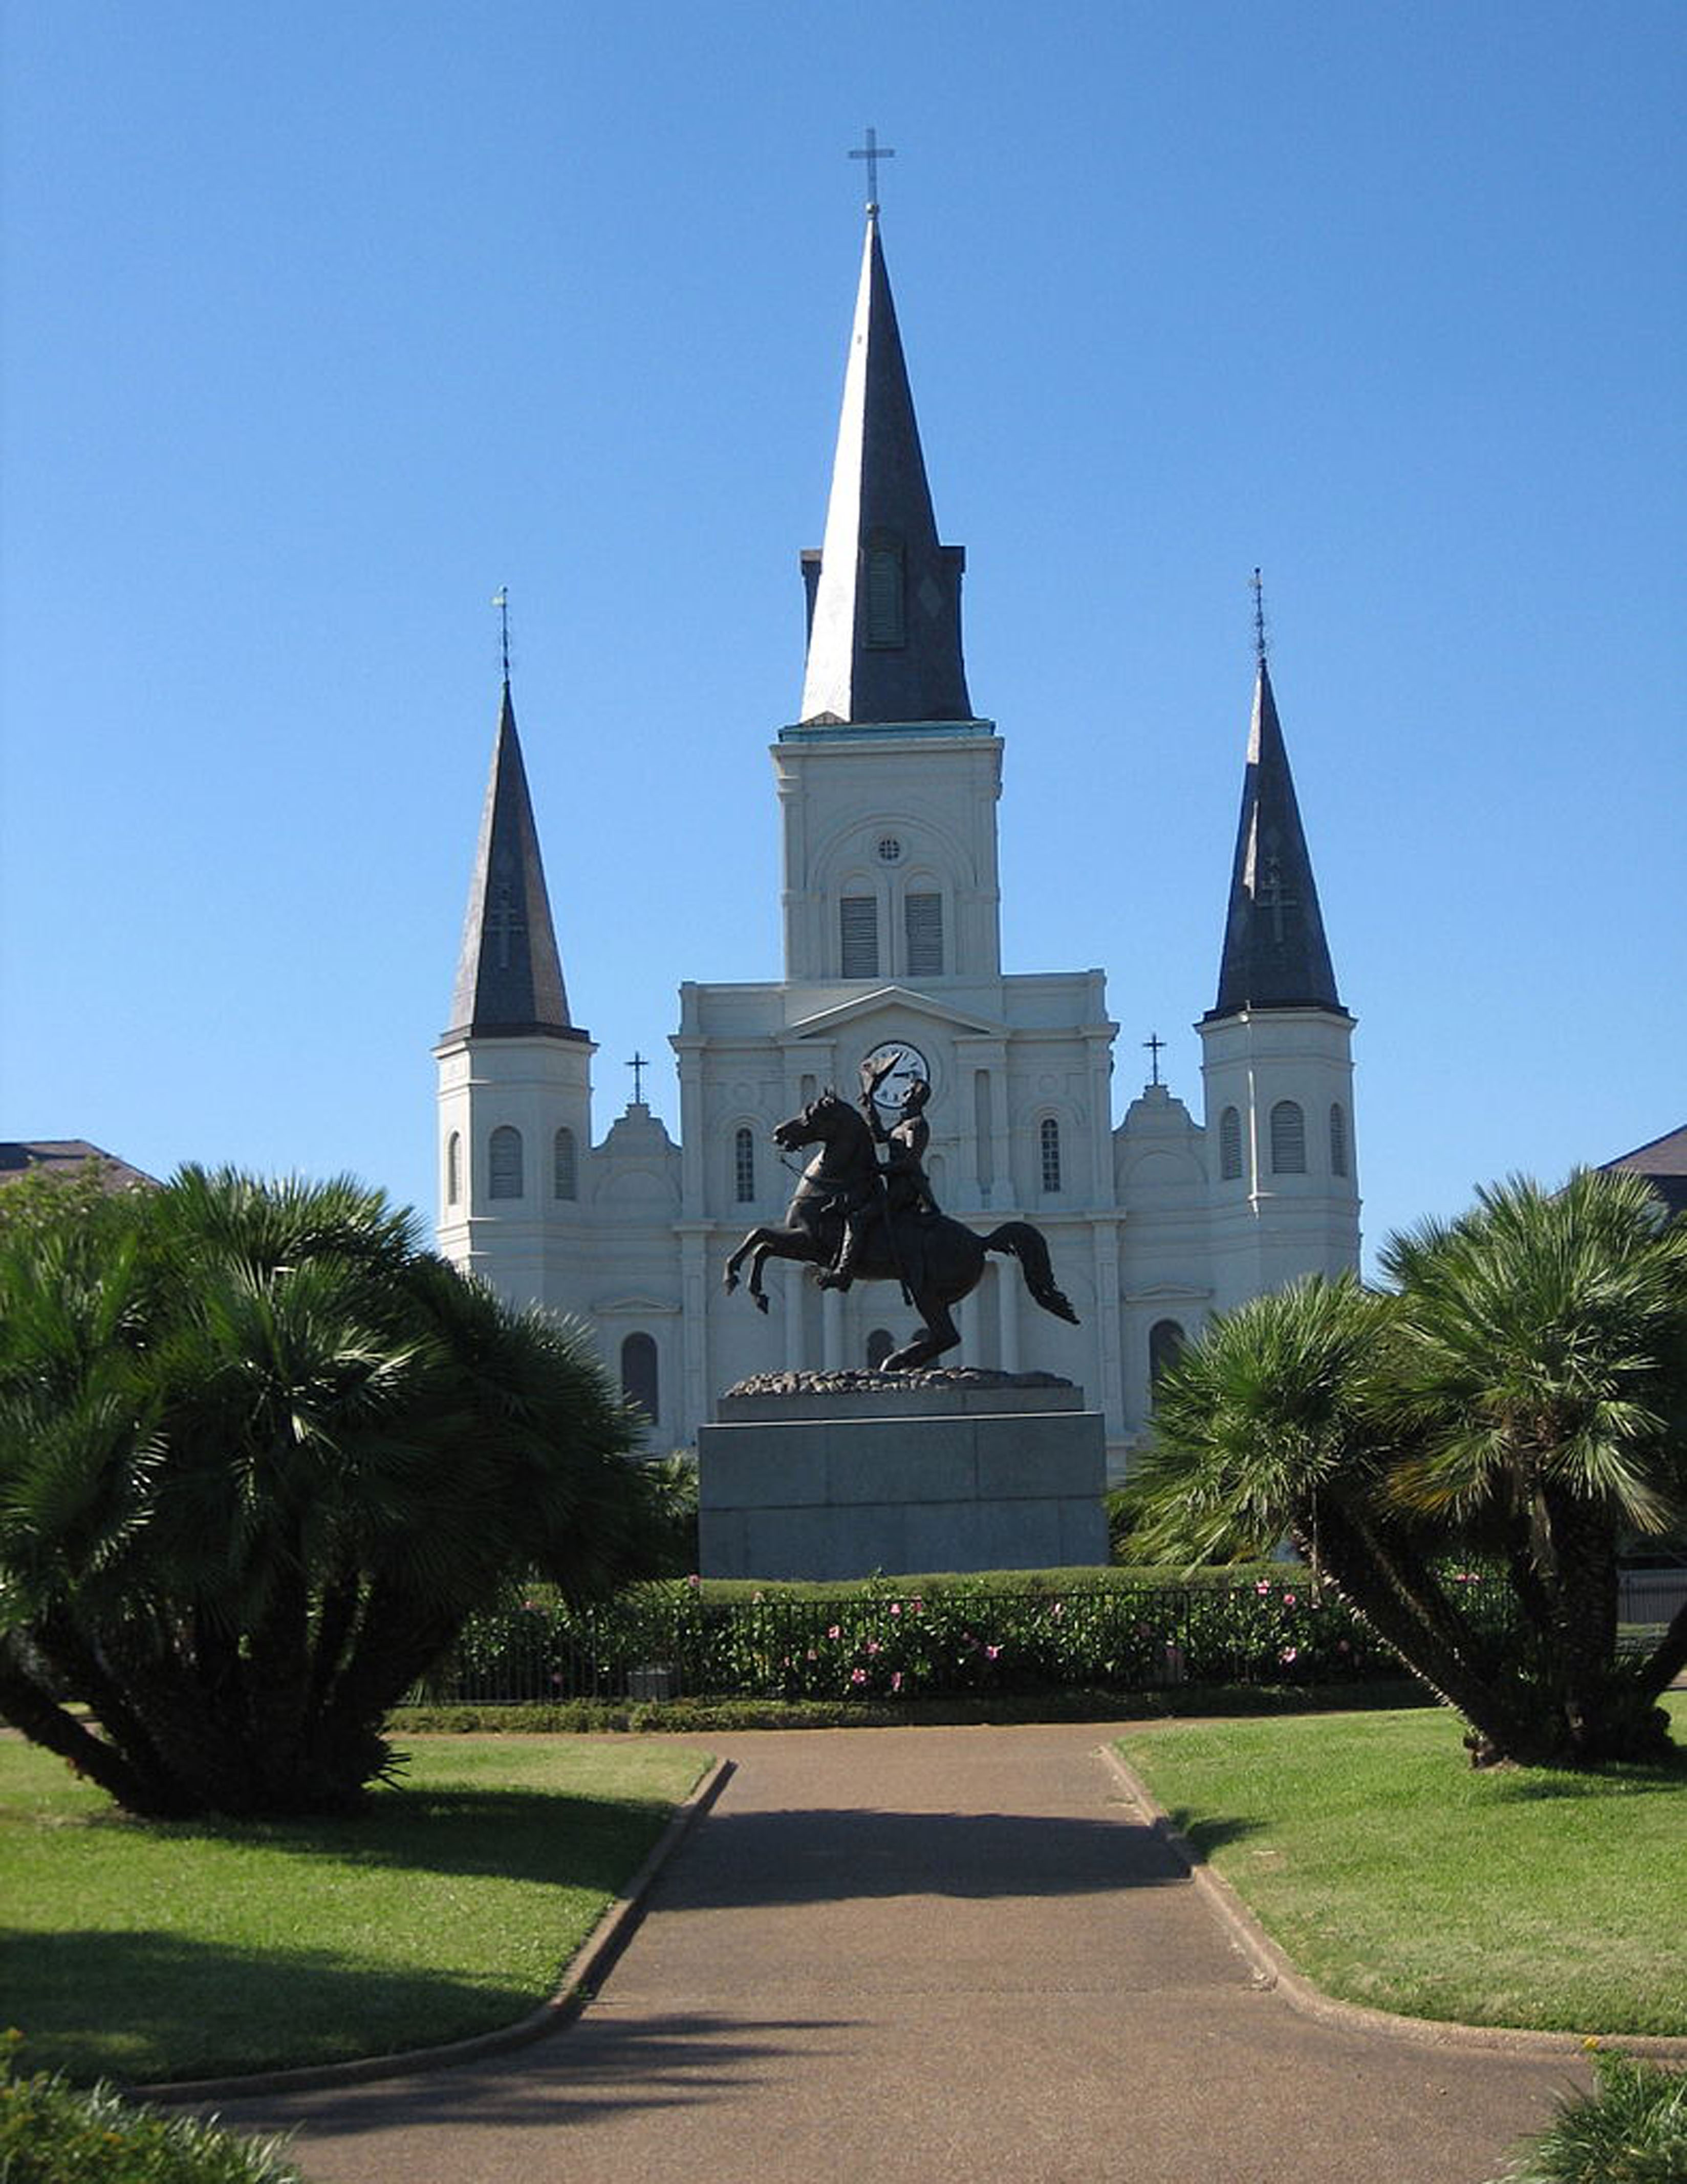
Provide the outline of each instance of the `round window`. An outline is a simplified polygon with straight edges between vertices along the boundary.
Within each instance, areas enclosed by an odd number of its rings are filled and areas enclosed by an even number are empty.
[[[898,861],[902,855],[902,845],[899,838],[892,835],[887,835],[880,839],[877,845],[877,855],[882,861],[888,862]]]

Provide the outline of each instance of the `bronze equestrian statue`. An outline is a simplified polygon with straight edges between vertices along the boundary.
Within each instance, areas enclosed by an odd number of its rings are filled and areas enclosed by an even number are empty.
[[[898,1122],[886,1129],[873,1102],[883,1070],[863,1083],[862,1114],[829,1089],[772,1133],[783,1151],[817,1144],[791,1201],[783,1227],[758,1226],[748,1234],[727,1262],[723,1279],[729,1293],[738,1287],[740,1262],[751,1258],[749,1291],[760,1310],[767,1311],[761,1273],[769,1256],[794,1260],[819,1268],[821,1284],[847,1289],[853,1279],[896,1280],[923,1323],[923,1331],[884,1360],[883,1370],[911,1370],[927,1365],[961,1340],[949,1309],[977,1287],[990,1251],[1016,1257],[1033,1299],[1052,1314],[1077,1325],[1077,1315],[1054,1281],[1045,1239],[1027,1222],[1007,1222],[986,1237],[935,1209],[921,1160],[929,1133],[922,1112],[929,1088],[917,1079],[905,1097]],[[884,1168],[877,1158],[876,1139],[889,1149]]]

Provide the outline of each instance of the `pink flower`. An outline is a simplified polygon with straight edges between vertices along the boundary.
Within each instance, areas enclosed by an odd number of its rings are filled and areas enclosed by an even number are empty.
[[[1296,1596],[1294,1593],[1285,1592],[1283,1596],[1283,1604],[1286,1607],[1294,1607],[1296,1603]]]
[[[852,1685],[858,1685],[865,1683],[867,1680],[867,1673],[864,1669],[857,1667],[851,1672],[850,1681]]]
[[[1063,1602],[1057,1600],[1053,1605],[1050,1612],[1053,1618],[1057,1619],[1062,1618],[1064,1613]]]
[[[889,1606],[889,1613],[894,1616],[899,1616],[902,1613],[902,1605],[900,1602],[893,1602]]]
[[[988,1658],[994,1660],[999,1658],[1002,1651],[1002,1646],[999,1644],[986,1645],[985,1651]]]
[[[828,1639],[834,1641],[838,1641],[842,1637],[841,1627],[835,1624],[828,1627],[827,1634]]]
[[[1267,1580],[1256,1582],[1255,1590],[1258,1596],[1265,1596],[1269,1595],[1271,1589],[1270,1582]]]
[[[805,1654],[805,1659],[810,1663],[816,1662],[818,1656],[815,1648],[808,1648]]]
[[[699,1588],[701,1581],[699,1574],[691,1574],[686,1580],[688,1587],[694,1589]]]
[[[890,1689],[893,1693],[899,1692],[903,1683],[903,1674],[899,1670],[893,1673],[890,1681]]]
[[[910,1612],[917,1614],[922,1612],[923,1602],[917,1597],[910,1602]]]
[[[870,1639],[866,1643],[865,1648],[866,1652],[870,1656],[877,1655],[882,1649],[878,1641]]]
[[[1283,1649],[1279,1656],[1280,1661],[1285,1664],[1292,1663],[1298,1657],[1298,1648],[1291,1645]]]

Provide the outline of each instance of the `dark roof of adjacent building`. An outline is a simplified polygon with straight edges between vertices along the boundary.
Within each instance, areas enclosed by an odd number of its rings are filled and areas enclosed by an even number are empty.
[[[571,1024],[509,682],[506,677],[470,893],[448,1037],[547,1035],[582,1039],[587,1035]]]
[[[1687,1212],[1687,1125],[1684,1126],[1601,1165],[1606,1172],[1625,1171],[1643,1175],[1674,1214]]]
[[[106,1191],[113,1193],[142,1187],[156,1187],[158,1179],[86,1140],[0,1141],[0,1185],[31,1173],[44,1173],[58,1177],[72,1177],[81,1173],[90,1162],[98,1163],[101,1181]]]
[[[1316,886],[1268,671],[1262,656],[1259,665],[1217,1000],[1210,1018],[1247,1010],[1299,1007],[1341,1011]]]
[[[809,640],[800,721],[805,724],[910,724],[966,722],[972,718],[960,646],[960,588],[965,550],[939,543],[898,322],[874,209],[870,206],[822,549],[802,556],[808,591]]]

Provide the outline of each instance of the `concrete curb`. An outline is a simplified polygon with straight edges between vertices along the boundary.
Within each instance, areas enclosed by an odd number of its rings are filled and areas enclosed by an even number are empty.
[[[560,1988],[533,2011],[510,2025],[453,2042],[370,2058],[215,2080],[125,2086],[125,2098],[164,2104],[192,2104],[364,2083],[426,2072],[493,2057],[529,2045],[566,2027],[594,1996],[640,1921],[648,1897],[662,1870],[697,1820],[712,1806],[733,1770],[732,1761],[721,1758],[708,1769],[687,1798],[676,1808],[660,1838],[567,1966]]]
[[[1253,1965],[1258,1986],[1276,1991],[1297,2011],[1328,2025],[1430,2045],[1468,2047],[1519,2053],[1584,2055],[1592,2048],[1610,2048],[1666,2061],[1687,2061],[1687,2037],[1596,2033],[1589,2035],[1475,2025],[1405,2016],[1339,2000],[1314,1986],[1267,1933],[1228,1880],[1212,1869],[1180,1832],[1140,1777],[1110,1744],[1097,1747],[1128,1803],[1138,1808],[1154,1831],[1188,1869],[1191,1881],[1240,1953]]]

